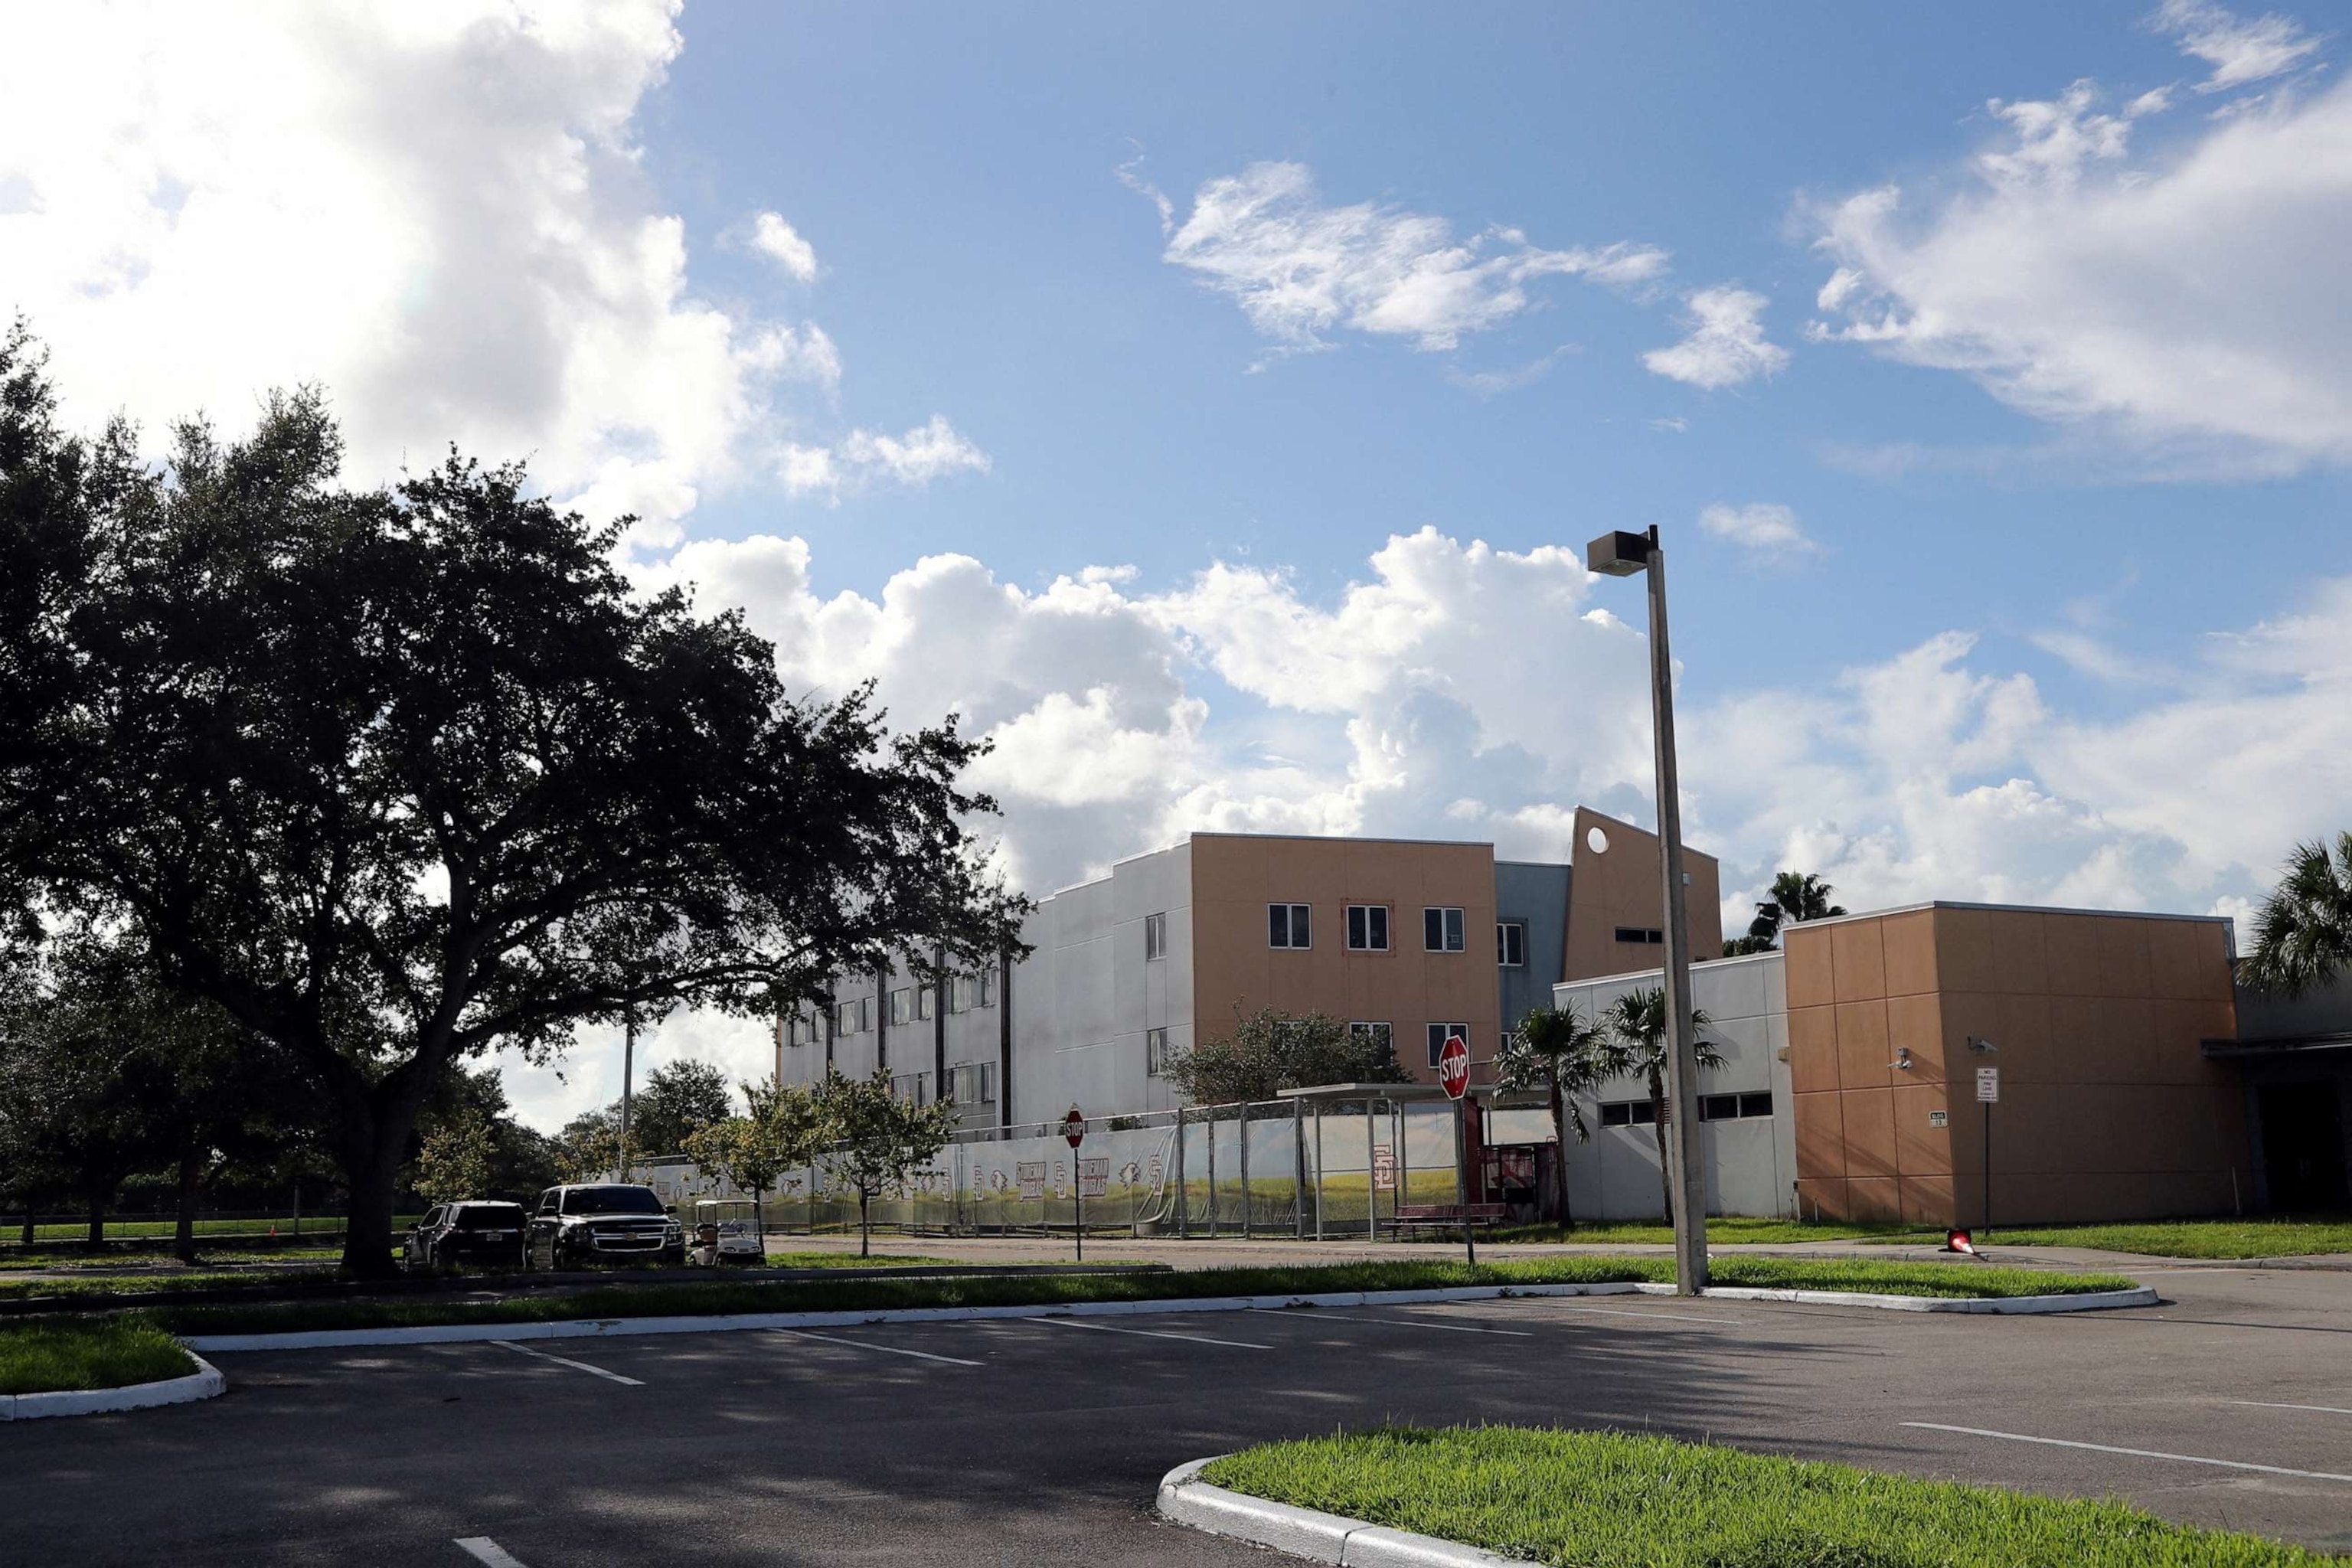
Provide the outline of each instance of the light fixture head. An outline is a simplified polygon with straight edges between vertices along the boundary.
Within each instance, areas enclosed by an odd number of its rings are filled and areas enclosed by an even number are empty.
[[[1909,1071],[1913,1069],[1912,1053],[1908,1047],[1898,1047],[1896,1058],[1889,1065],[1898,1070]]]
[[[1612,531],[1589,542],[1587,553],[1587,569],[1600,574],[1621,576],[1634,574],[1647,569],[1654,545],[1649,535],[1622,531]]]
[[[1997,1054],[1998,1048],[1991,1041],[1976,1037],[1971,1036],[1967,1037],[1967,1047],[1970,1052],[1978,1054]]]

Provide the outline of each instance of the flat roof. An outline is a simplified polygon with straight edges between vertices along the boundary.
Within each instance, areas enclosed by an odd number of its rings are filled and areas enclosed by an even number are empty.
[[[2113,908],[2102,909],[1934,900],[1920,902],[1858,911],[1792,923],[1810,928],[1886,916],[1940,909],[2164,920],[2232,924],[2232,917],[2209,914],[2190,914]]]
[[[1664,965],[1641,970],[1553,981],[1553,987],[1607,984],[1620,981],[1663,977]],[[1692,970],[1695,975],[1702,967],[1711,969],[1721,965],[1785,958],[1785,953],[1780,949],[1769,949],[1762,952],[1721,957],[1692,960]]]

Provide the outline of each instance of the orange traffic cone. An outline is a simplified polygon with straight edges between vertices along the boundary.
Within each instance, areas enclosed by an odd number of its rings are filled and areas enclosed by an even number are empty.
[[[1969,1230],[1958,1228],[1948,1229],[1943,1250],[1977,1257]]]

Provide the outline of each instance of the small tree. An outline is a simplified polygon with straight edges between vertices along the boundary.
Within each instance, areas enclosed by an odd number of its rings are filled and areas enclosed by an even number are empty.
[[[593,1179],[619,1167],[621,1149],[616,1110],[607,1108],[584,1112],[569,1121],[554,1139],[557,1163],[562,1180],[573,1182]]]
[[[2252,945],[2243,968],[2246,980],[2256,988],[2294,998],[2352,970],[2352,830],[2337,836],[2333,847],[2319,840],[2297,846],[2284,868],[2279,884],[2263,901],[2254,917]]]
[[[632,1149],[647,1156],[685,1152],[692,1136],[704,1128],[727,1119],[731,1113],[731,1097],[726,1074],[713,1064],[688,1058],[653,1068],[643,1089],[633,1097],[629,1142]]]
[[[415,1164],[415,1191],[431,1205],[485,1195],[489,1188],[496,1149],[494,1130],[489,1120],[470,1105],[445,1118],[426,1135]]]
[[[1627,1070],[1647,1079],[1666,1217],[1672,1223],[1675,1201],[1667,1153],[1666,1140],[1671,1109],[1664,1089],[1667,1040],[1666,1009],[1663,989],[1652,988],[1619,995],[1604,1014],[1605,1024],[1627,1055]],[[1694,1009],[1691,1016],[1696,1066],[1708,1070],[1725,1066],[1725,1057],[1698,1033],[1712,1023],[1702,1010]]]
[[[871,1079],[853,1079],[831,1070],[816,1096],[834,1143],[827,1161],[835,1178],[857,1189],[860,1213],[861,1257],[870,1256],[870,1197],[887,1186],[905,1184],[916,1169],[929,1163],[949,1142],[957,1125],[954,1107],[944,1103],[919,1105],[894,1095],[887,1069],[878,1069]]]
[[[1286,1089],[1344,1082],[1394,1083],[1411,1081],[1397,1062],[1392,1040],[1386,1029],[1359,1032],[1323,1014],[1294,1015],[1269,1008],[1244,1016],[1237,1007],[1232,1033],[1205,1040],[1170,1065],[1169,1077],[1194,1104],[1216,1104],[1268,1100]]]
[[[1561,1224],[1571,1224],[1568,1173],[1568,1133],[1572,1130],[1579,1143],[1591,1136],[1577,1097],[1591,1091],[1606,1079],[1628,1074],[1633,1067],[1632,1052],[1607,1028],[1579,1015],[1574,1009],[1540,1006],[1530,1009],[1507,1041],[1498,1064],[1498,1082],[1520,1089],[1539,1085],[1546,1089],[1559,1153],[1555,1163],[1556,1194]]]
[[[790,1171],[813,1164],[830,1141],[828,1118],[815,1093],[804,1086],[749,1082],[740,1085],[750,1114],[728,1117],[699,1129],[687,1139],[685,1148],[702,1170],[718,1173],[739,1190],[751,1193],[759,1234],[764,1238],[763,1196]]]

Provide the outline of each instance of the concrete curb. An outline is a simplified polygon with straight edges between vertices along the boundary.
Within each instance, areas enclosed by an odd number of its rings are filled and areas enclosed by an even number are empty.
[[[192,1350],[217,1352],[698,1333],[1051,1316],[1155,1315],[1298,1308],[1401,1305],[1496,1300],[1674,1293],[1672,1285],[1614,1282],[1588,1284],[1538,1284],[1143,1300],[601,1319],[191,1336],[184,1341]],[[1765,1300],[1908,1311],[2026,1314],[2156,1305],[2153,1289],[1987,1300],[1726,1288],[1708,1289],[1707,1296],[1734,1300]]]
[[[0,1396],[0,1422],[130,1411],[192,1402],[216,1397],[226,1392],[226,1379],[218,1370],[192,1352],[191,1356],[199,1371],[181,1377],[106,1389],[85,1391],[62,1391]]]
[[[1205,1531],[1246,1541],[1314,1561],[1356,1568],[1496,1568],[1519,1561],[1437,1538],[1372,1525],[1365,1521],[1246,1496],[1198,1480],[1198,1472],[1212,1460],[1205,1458],[1177,1467],[1164,1477],[1157,1493],[1157,1510],[1171,1521]]]

